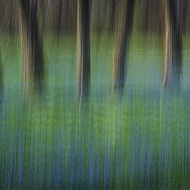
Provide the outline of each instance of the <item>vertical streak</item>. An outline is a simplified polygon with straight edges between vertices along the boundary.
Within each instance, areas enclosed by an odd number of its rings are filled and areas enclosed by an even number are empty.
[[[39,29],[38,14],[38,0],[27,1],[23,0],[17,0],[18,4],[19,11],[19,15],[20,19],[19,20],[20,24],[21,36],[21,41],[23,54],[24,62],[24,69],[23,67],[24,73],[24,86],[25,94],[30,89],[34,88],[38,93],[42,93],[42,82],[44,73],[43,62],[44,64],[43,55],[43,43],[42,36]]]
[[[112,88],[113,92],[115,92],[120,96],[122,96],[124,90],[125,80],[126,67],[128,64],[126,62],[128,58],[129,48],[129,44],[132,30],[133,16],[134,10],[135,0],[129,0],[127,1],[123,0],[120,6],[121,10],[121,14],[120,12],[118,27],[116,33],[116,37],[114,49],[113,71],[113,81]]]
[[[78,90],[78,93],[79,103],[83,98],[87,99],[89,94],[90,76],[90,41],[89,22],[89,0],[78,0],[77,15],[77,35],[78,49],[78,70],[77,68],[78,75],[78,82],[77,86]]]
[[[164,17],[164,42],[165,40],[164,47],[164,82],[163,80],[164,87],[168,87],[167,86],[171,77],[171,46],[171,25],[169,15],[169,8],[168,1],[166,0],[162,0],[162,5]]]

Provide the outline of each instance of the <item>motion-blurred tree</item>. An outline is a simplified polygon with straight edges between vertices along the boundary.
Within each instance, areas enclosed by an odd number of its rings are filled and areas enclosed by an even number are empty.
[[[43,63],[44,65],[43,54],[43,45],[42,34],[40,34],[41,31],[39,25],[38,15],[39,9],[39,1],[41,0],[33,0],[29,1],[23,0],[17,0],[18,7],[19,13],[19,18],[21,37],[22,48],[24,60],[24,87],[25,91],[29,91],[27,90],[33,88],[37,91],[41,93],[42,89],[42,82],[44,74],[44,70]]]
[[[77,15],[77,33],[78,49],[77,47],[78,53],[78,80],[78,86],[77,84],[78,89],[78,93],[79,101],[83,100],[83,99],[87,100],[88,98],[89,93],[90,77],[90,34],[89,27],[90,25],[89,20],[90,12],[89,14],[90,7],[89,5],[90,1],[88,0],[78,0]]]
[[[165,43],[164,53],[165,51],[164,60],[165,69],[164,74],[164,86],[166,87],[169,85],[173,90],[173,88],[178,89],[180,88],[180,82],[182,70],[182,34],[184,27],[186,18],[187,10],[188,4],[187,6],[188,1],[186,0],[174,0],[176,1],[168,0],[162,0],[162,6],[164,23]]]
[[[120,97],[121,95],[122,97],[125,83],[126,66],[128,65],[129,44],[131,36],[133,20],[133,16],[135,3],[135,0],[122,0],[120,4],[119,16],[118,21],[118,26],[116,26],[117,30],[116,31],[116,36],[114,50],[113,70],[113,82],[112,86],[113,92],[116,92]]]

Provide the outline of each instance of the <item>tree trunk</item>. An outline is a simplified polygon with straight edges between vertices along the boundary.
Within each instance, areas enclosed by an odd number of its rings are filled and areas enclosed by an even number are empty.
[[[163,17],[164,25],[163,23],[164,37],[164,79],[163,84],[164,82],[164,87],[167,87],[170,79],[171,77],[171,64],[172,58],[171,54],[172,50],[172,31],[170,20],[169,5],[167,0],[162,0],[162,7]]]
[[[164,21],[165,25],[164,29],[165,37],[165,59],[164,63],[165,67],[164,76],[164,85],[165,87],[170,86],[171,89],[177,89],[177,91],[180,87],[182,68],[182,34],[183,26],[184,24],[187,11],[187,1],[185,0],[177,0],[173,1],[171,0],[165,1],[167,0],[162,0],[162,4],[164,11]]]
[[[123,94],[125,82],[125,77],[126,67],[128,63],[129,43],[130,41],[132,29],[132,25],[134,10],[135,0],[131,0],[125,1],[127,0],[122,0],[120,7],[121,9],[118,22],[118,27],[117,27],[115,43],[114,50],[113,70],[113,81],[112,88],[113,92],[119,94],[117,95],[122,96]]]
[[[23,53],[24,63],[24,90],[27,91],[30,89],[33,89],[41,93],[42,89],[42,82],[44,73],[43,62],[44,64],[43,55],[43,43],[42,34],[40,34],[41,31],[38,22],[38,0],[30,0],[32,1],[26,0],[17,0],[18,2],[19,13],[19,17],[21,36],[21,41]]]
[[[80,102],[83,99],[88,99],[89,92],[90,78],[90,41],[89,22],[89,0],[78,0],[77,15],[77,30],[78,54],[78,86],[77,84],[78,90],[78,96]]]

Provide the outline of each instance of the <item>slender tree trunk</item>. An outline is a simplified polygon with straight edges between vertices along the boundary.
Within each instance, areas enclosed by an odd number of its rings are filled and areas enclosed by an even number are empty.
[[[113,70],[113,81],[112,88],[113,92],[115,92],[120,96],[124,95],[123,94],[125,82],[126,67],[128,64],[129,44],[131,36],[132,29],[132,25],[134,10],[135,0],[122,0],[120,7],[121,5],[121,10],[119,13],[118,27],[117,27],[115,43],[114,50]]]
[[[165,87],[170,86],[171,89],[177,89],[177,91],[180,87],[182,68],[182,35],[183,27],[187,11],[187,1],[185,0],[162,0],[162,4],[164,12],[164,21],[165,25],[164,29],[165,37],[165,58],[164,63],[165,67],[164,76],[164,85]]]
[[[39,92],[43,91],[42,90],[42,82],[44,73],[43,62],[44,64],[43,55],[43,41],[42,36],[40,33],[40,28],[38,22],[38,0],[30,0],[32,1],[26,0],[17,0],[18,2],[19,14],[20,20],[19,18],[20,25],[21,37],[22,37],[21,41],[23,53],[24,63],[24,90],[27,91],[32,88]]]
[[[169,4],[167,0],[162,0],[162,7],[163,17],[164,25],[163,23],[164,37],[164,79],[163,84],[164,82],[164,87],[167,87],[170,79],[171,77],[171,69],[172,54],[171,56],[172,48],[172,31],[170,17],[169,8]]]
[[[89,0],[78,0],[77,15],[77,27],[78,55],[78,86],[77,84],[78,89],[78,93],[79,101],[80,101],[85,98],[86,99],[88,99],[89,92],[90,78],[90,41],[89,22],[89,15],[90,17],[89,10]]]

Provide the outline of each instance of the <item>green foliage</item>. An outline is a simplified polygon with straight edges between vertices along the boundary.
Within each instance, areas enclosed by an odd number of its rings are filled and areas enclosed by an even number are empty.
[[[160,85],[159,74],[155,76],[154,67],[160,68],[160,54],[156,50],[154,58],[150,54],[141,52],[141,56],[136,56],[133,48],[131,49],[130,57],[131,63],[129,67],[125,92],[122,102],[110,96],[109,86],[110,74],[110,49],[105,54],[100,51],[98,55],[92,54],[92,70],[91,95],[89,105],[79,106],[75,95],[76,91],[76,69],[74,45],[63,44],[58,49],[54,48],[50,51],[53,46],[46,46],[46,53],[47,83],[46,92],[43,98],[34,98],[27,102],[23,102],[22,93],[22,71],[17,52],[12,56],[7,56],[4,63],[5,71],[5,93],[3,109],[1,113],[0,153],[0,189],[30,189],[34,188],[45,189],[93,189],[144,189],[148,188],[153,189],[161,188],[166,189],[188,189],[190,185],[188,180],[189,175],[188,170],[189,121],[189,105],[185,89],[177,95],[162,91]],[[144,59],[144,54],[150,57]],[[133,44],[132,48],[138,46]],[[11,45],[8,52],[12,49]]]

